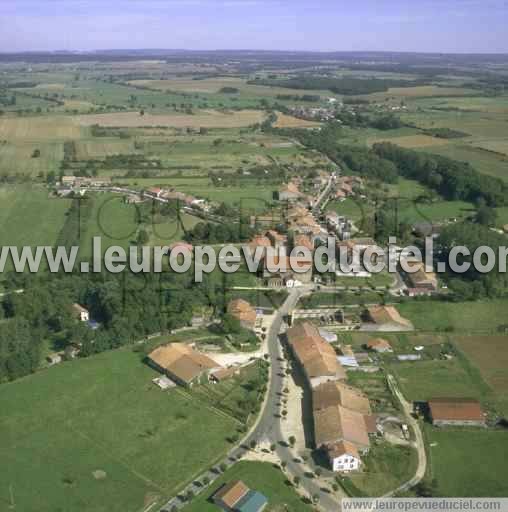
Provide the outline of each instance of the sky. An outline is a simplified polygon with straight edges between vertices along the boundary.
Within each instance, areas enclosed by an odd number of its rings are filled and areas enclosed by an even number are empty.
[[[148,48],[200,50],[233,49],[334,51],[388,51],[474,53],[508,53],[508,0],[211,0],[0,0],[0,52],[28,51],[120,49],[144,49]]]

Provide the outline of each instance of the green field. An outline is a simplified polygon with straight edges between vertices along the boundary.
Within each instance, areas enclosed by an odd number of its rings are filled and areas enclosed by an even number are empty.
[[[405,481],[409,480],[416,470],[417,462],[417,458],[415,450],[411,448],[392,445],[386,442],[379,444],[373,444],[367,456],[363,457],[364,467],[364,471],[350,477],[351,482],[357,490],[356,495],[371,496],[381,496],[385,493],[395,489]]]
[[[452,496],[477,497],[506,497],[508,493],[508,485],[505,477],[508,472],[508,431],[491,431],[479,429],[473,430],[465,429],[461,430],[437,429],[427,426],[425,431],[429,446],[431,470],[430,476],[436,479],[438,495],[448,497]]]
[[[26,245],[34,246],[39,245],[52,245],[55,241],[60,230],[65,220],[65,214],[70,204],[70,200],[62,200],[50,198],[47,189],[36,186],[19,186],[5,186],[0,188],[0,239],[4,244],[21,246]]]
[[[392,364],[391,368],[395,373],[400,384],[404,395],[409,401],[426,401],[432,398],[440,397],[475,398],[483,400],[488,389],[479,376],[471,371],[459,358],[455,357],[451,360],[426,360],[411,362],[397,362]]]
[[[429,203],[420,202],[421,201],[401,201],[399,208],[399,221],[411,224],[415,223],[443,221],[450,219],[460,219],[474,214],[475,210],[474,206],[470,203],[462,201],[448,201],[442,200]]]
[[[425,148],[425,152],[436,154],[464,162],[468,162],[479,172],[501,178],[508,181],[508,156],[470,145],[459,142],[443,146],[436,146],[429,148]]]
[[[416,329],[427,332],[432,331],[444,331],[462,333],[467,333],[484,332],[482,333],[497,332],[498,327],[506,323],[506,313],[508,305],[508,300],[497,300],[459,303],[429,301],[413,302],[407,302],[399,305],[398,310],[402,316],[411,320]]]
[[[135,242],[138,231],[141,227],[146,230],[150,236],[149,245],[164,246],[182,238],[186,230],[190,230],[195,224],[202,220],[182,212],[180,222],[175,218],[163,218],[161,222],[155,222],[155,218],[150,215],[140,223],[140,211],[136,205],[125,203],[122,196],[117,194],[100,194],[92,196],[93,206],[91,214],[85,225],[82,225],[80,241],[80,257],[89,258],[92,254],[92,245],[93,237],[100,237],[103,251],[112,246],[119,246],[126,249]]]
[[[217,512],[218,507],[209,501],[210,497],[224,484],[234,480],[241,480],[250,488],[260,492],[268,498],[268,506],[265,510],[269,512],[281,512],[285,510],[293,512],[310,512],[313,508],[303,502],[292,487],[287,485],[285,475],[278,469],[274,468],[271,464],[259,462],[241,461],[228,470],[201,495],[193,500],[188,506],[184,507],[183,512]]]
[[[86,360],[76,360],[0,387],[3,414],[0,418],[0,455],[3,465],[0,488],[0,509],[8,508],[11,487],[17,509],[29,512],[36,511],[139,512],[156,498],[170,495],[204,468],[214,463],[227,447],[226,437],[234,430],[235,424],[232,419],[209,408],[204,401],[196,402],[178,389],[162,392],[150,382],[157,374],[141,362],[140,354],[124,349],[98,355]]]
[[[27,175],[31,177],[35,177],[40,173],[46,174],[50,172],[58,173],[60,163],[63,157],[63,144],[58,142],[43,142],[39,143],[33,142],[13,141],[6,144],[0,144],[0,174],[13,175]],[[40,150],[40,156],[36,158],[32,156],[36,150]]]

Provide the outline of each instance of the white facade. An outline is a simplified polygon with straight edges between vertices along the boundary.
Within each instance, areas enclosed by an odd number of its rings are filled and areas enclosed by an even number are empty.
[[[80,314],[80,321],[85,322],[89,321],[89,312],[87,311],[81,311]]]
[[[359,469],[361,464],[361,460],[353,455],[348,454],[344,454],[338,457],[334,457],[331,461],[331,464],[334,472],[345,472],[354,471]]]

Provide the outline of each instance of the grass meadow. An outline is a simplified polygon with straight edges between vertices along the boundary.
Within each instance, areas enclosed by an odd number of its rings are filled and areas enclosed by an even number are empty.
[[[50,197],[47,189],[39,186],[21,185],[0,187],[0,238],[2,244],[20,246],[27,245],[31,246],[44,245],[52,246],[55,242],[60,231],[65,221],[65,214],[70,205],[70,200],[64,199],[55,199]]]
[[[471,333],[495,334],[498,327],[506,323],[506,312],[508,305],[508,301],[504,299],[458,303],[444,302],[427,301],[407,302],[399,305],[398,309],[401,315],[411,320],[416,329],[425,332],[447,331],[463,335]]]
[[[227,416],[207,407],[205,402],[196,402],[177,388],[165,393],[150,382],[158,374],[142,363],[140,355],[127,348],[101,354],[85,360],[75,360],[2,386],[0,392],[3,413],[0,419],[0,453],[3,469],[0,479],[0,509],[8,509],[11,489],[17,509],[29,512],[34,511],[47,512],[85,510],[89,512],[140,512],[157,498],[171,495],[204,468],[214,463],[227,449],[226,437],[235,429],[235,422]]]
[[[429,424],[424,431],[429,444],[430,466],[429,476],[437,480],[438,496],[455,497],[506,497],[508,492],[506,477],[508,470],[508,432],[501,430],[467,429],[444,429],[432,428]]]

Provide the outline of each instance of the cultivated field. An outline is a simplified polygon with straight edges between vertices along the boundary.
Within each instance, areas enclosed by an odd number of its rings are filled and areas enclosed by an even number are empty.
[[[109,156],[124,154],[122,155],[137,153],[134,148],[134,144],[132,140],[124,140],[99,138],[98,139],[77,141],[75,144],[77,159],[103,158]]]
[[[52,141],[66,139],[78,139],[82,133],[82,129],[71,117],[63,116],[45,116],[43,117],[1,118],[0,119],[0,139],[13,140],[31,140],[35,141],[44,140]]]
[[[38,173],[58,172],[63,156],[63,143],[46,141],[36,142],[18,141],[9,141],[5,144],[0,144],[0,173],[5,173],[9,175],[17,174],[15,175],[24,174],[36,177]],[[33,155],[36,150],[40,151],[40,155],[36,159]]]
[[[460,350],[462,350],[474,366],[478,368],[483,378],[492,389],[499,401],[499,405],[504,413],[508,415],[508,337],[504,336],[472,336],[470,337],[454,337],[453,340]]]
[[[75,118],[78,125],[83,126],[91,126],[96,124],[106,127],[128,127],[132,128],[141,127],[164,127],[187,128],[239,128],[263,122],[265,114],[261,111],[251,110],[233,111],[225,113],[217,111],[207,110],[194,114],[146,114],[142,116],[139,112],[127,112],[108,114],[98,114],[78,116]]]
[[[191,93],[214,94],[218,94],[223,87],[230,87],[238,89],[240,96],[261,97],[283,95],[293,95],[298,94],[298,90],[281,87],[276,87],[248,84],[245,79],[232,77],[220,77],[195,80],[191,78],[179,78],[164,80],[138,80],[130,81],[129,84],[137,86],[141,86],[160,91],[170,91]],[[332,94],[328,91],[305,91],[305,93],[314,94],[323,94],[329,96]],[[230,96],[234,96],[234,94],[223,94],[224,97]]]
[[[29,511],[140,512],[158,497],[170,495],[204,468],[214,463],[228,447],[226,438],[235,428],[234,420],[211,409],[205,402],[197,402],[177,389],[164,393],[150,382],[158,374],[142,363],[140,355],[126,349],[99,354],[90,359],[74,361],[2,386],[0,392],[3,413],[0,417],[0,455],[3,465],[0,489],[0,509],[8,509],[11,487],[17,510]]]
[[[277,113],[277,120],[274,124],[274,127],[279,128],[312,128],[320,126],[320,123],[297,118],[293,116],[288,115],[281,113]]]
[[[387,99],[399,99],[409,98],[407,99],[426,97],[453,96],[461,96],[475,93],[475,90],[456,87],[440,87],[432,85],[423,85],[425,86],[407,87],[403,87],[389,88],[387,92],[381,92],[360,96],[373,101],[384,101]]]

